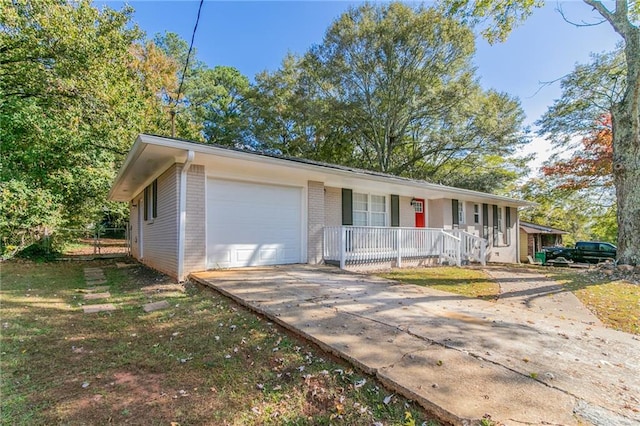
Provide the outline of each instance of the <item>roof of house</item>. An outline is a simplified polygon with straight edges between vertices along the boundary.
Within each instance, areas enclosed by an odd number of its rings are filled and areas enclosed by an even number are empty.
[[[199,161],[206,161],[206,156],[213,156],[253,163],[257,162],[279,166],[304,170],[310,174],[310,181],[315,179],[326,182],[327,186],[341,183],[347,185],[354,182],[365,180],[388,184],[388,189],[411,188],[418,188],[428,194],[435,194],[453,198],[463,198],[470,201],[489,202],[521,207],[536,205],[533,203],[502,196],[448,186],[377,172],[305,159],[288,157],[276,154],[235,148],[147,134],[140,134],[131,148],[127,157],[122,165],[109,193],[109,199],[115,201],[129,201],[155,178],[158,174],[174,163],[182,163],[186,161],[188,151],[194,151],[197,165]]]
[[[530,234],[557,234],[555,235],[564,234],[568,234],[568,232],[566,231],[547,226],[540,225],[528,222],[520,221],[520,229],[524,231],[525,233]]]

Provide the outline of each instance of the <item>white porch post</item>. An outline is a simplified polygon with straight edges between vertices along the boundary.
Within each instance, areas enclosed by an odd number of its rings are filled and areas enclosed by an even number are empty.
[[[340,269],[345,269],[346,263],[346,252],[347,230],[345,226],[341,226],[340,239]]]
[[[481,240],[480,245],[480,254],[481,260],[480,258],[481,264],[482,266],[486,266],[486,242],[483,240]]]
[[[402,262],[401,249],[402,247],[401,242],[402,232],[401,228],[397,228],[396,232],[397,244],[397,261],[396,265],[398,268],[402,267]]]
[[[461,237],[458,241],[457,248],[457,253],[456,264],[459,268],[461,265],[461,257],[463,241],[462,235]]]

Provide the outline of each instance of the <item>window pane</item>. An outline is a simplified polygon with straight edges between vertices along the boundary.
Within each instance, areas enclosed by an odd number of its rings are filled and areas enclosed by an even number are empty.
[[[353,193],[353,210],[356,211],[368,211],[368,203],[367,198],[368,198],[367,194]]]
[[[385,220],[385,213],[371,213],[371,226],[384,226],[386,225]]]
[[[367,220],[367,213],[365,212],[360,212],[354,211],[353,214],[353,225],[356,226],[366,226],[368,225]]]
[[[371,198],[371,211],[374,212],[386,212],[385,203],[385,196],[372,195]]]

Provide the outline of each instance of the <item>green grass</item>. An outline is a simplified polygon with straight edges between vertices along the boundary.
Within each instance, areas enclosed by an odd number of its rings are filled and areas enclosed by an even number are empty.
[[[385,404],[384,399],[392,393],[369,377],[289,334],[267,320],[244,309],[221,295],[200,287],[179,285],[144,267],[117,269],[112,262],[103,262],[2,263],[1,386],[1,424],[8,424],[158,424],[288,424],[292,425],[321,424],[368,425],[378,422],[388,425],[402,425],[409,419],[433,425],[437,423],[416,405],[397,395]],[[106,301],[85,302],[77,289],[85,287],[83,267],[103,267],[112,297]],[[119,307],[115,312],[84,315],[81,310],[83,303],[114,303]],[[144,314],[142,303],[166,299],[172,308]]]
[[[499,285],[489,278],[486,273],[478,269],[474,269],[451,267],[428,267],[426,268],[404,269],[397,269],[390,272],[379,274],[382,277],[389,279],[397,280],[406,283],[428,287],[469,297],[480,298],[486,300],[494,300],[499,296]]]
[[[640,286],[621,280],[613,281],[608,277],[592,270],[576,271],[557,268],[549,268],[546,272],[547,276],[568,288],[589,309],[608,327],[633,334],[640,334]]]

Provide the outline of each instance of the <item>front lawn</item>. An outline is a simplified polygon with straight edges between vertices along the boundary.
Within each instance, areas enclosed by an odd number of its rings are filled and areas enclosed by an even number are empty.
[[[396,280],[410,284],[418,285],[458,294],[469,297],[480,298],[486,300],[496,300],[500,291],[499,285],[492,280],[485,272],[479,269],[462,268],[454,267],[430,267],[426,268],[404,269],[396,269],[379,275],[384,278]]]
[[[257,424],[324,424],[369,425],[379,422],[385,425],[422,424],[438,424],[414,404],[388,391],[373,379],[287,333],[267,320],[248,311],[226,298],[208,289],[179,285],[162,275],[141,266],[118,269],[113,261],[52,263],[6,262],[2,264],[2,286],[0,294],[2,310],[1,341],[1,424],[139,424],[150,425],[189,424],[234,425]],[[77,290],[85,287],[83,267],[103,268],[111,298],[97,302],[85,302]],[[112,313],[82,314],[82,303],[114,303],[118,309]],[[140,308],[143,303],[167,299],[170,309],[147,313]]]

